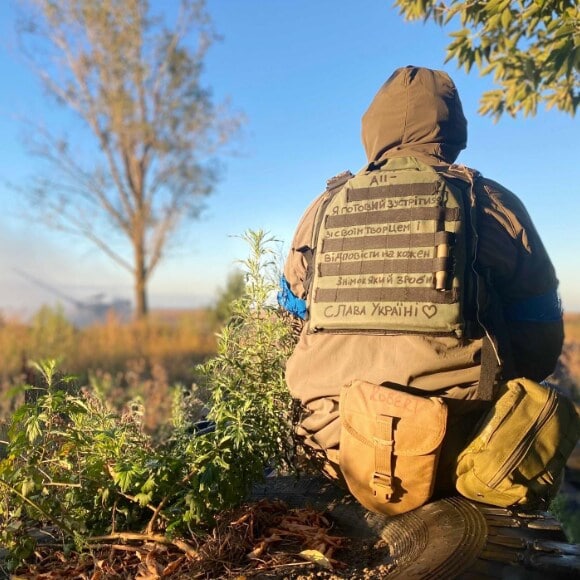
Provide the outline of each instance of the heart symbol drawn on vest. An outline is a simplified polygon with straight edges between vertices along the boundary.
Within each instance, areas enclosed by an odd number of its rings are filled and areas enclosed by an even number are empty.
[[[437,311],[437,306],[433,305],[423,305],[422,310],[426,317],[429,319],[436,315]]]

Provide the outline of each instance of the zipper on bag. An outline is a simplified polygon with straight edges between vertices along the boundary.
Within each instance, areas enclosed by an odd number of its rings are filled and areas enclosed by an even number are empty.
[[[554,391],[550,389],[548,399],[537,418],[532,428],[528,432],[521,443],[504,464],[500,471],[497,472],[495,476],[488,481],[488,486],[494,488],[518,465],[519,465],[529,450],[538,433],[555,412],[557,405],[557,397]]]

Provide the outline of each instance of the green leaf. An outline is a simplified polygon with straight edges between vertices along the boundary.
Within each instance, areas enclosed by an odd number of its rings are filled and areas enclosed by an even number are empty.
[[[120,486],[122,492],[126,492],[129,488],[135,475],[133,471],[131,466],[126,465],[122,465],[115,468],[112,472],[114,483]]]
[[[510,24],[511,23],[513,19],[511,11],[508,9],[504,9],[501,14],[501,23],[503,28],[508,29]]]
[[[142,486],[141,489],[143,493],[146,493],[151,492],[157,487],[155,481],[150,476]]]
[[[146,507],[150,502],[152,498],[152,494],[150,493],[139,493],[134,496],[135,501],[137,501],[142,507]]]
[[[26,423],[26,432],[27,438],[30,444],[33,444],[38,439],[42,436],[42,422],[40,416],[31,416]]]

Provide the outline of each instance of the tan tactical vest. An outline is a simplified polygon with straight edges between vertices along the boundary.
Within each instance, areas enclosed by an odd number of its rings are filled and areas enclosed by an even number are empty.
[[[470,173],[460,176],[448,171],[443,173],[412,158],[394,158],[379,170],[363,172],[352,178],[321,207],[317,216],[313,242],[314,253],[312,286],[309,292],[309,332],[356,332],[453,334],[462,337],[475,317],[469,309],[474,300],[466,300],[466,294],[475,291],[475,275],[472,267],[475,249]]]

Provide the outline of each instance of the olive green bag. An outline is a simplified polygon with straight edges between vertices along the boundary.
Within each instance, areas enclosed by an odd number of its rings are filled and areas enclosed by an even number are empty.
[[[557,493],[566,462],[578,441],[580,434],[580,420],[572,402],[554,389],[524,378],[509,381],[500,385],[499,395],[492,408],[483,420],[473,441],[459,454],[456,467],[456,488],[463,496],[476,501],[503,507],[519,505],[531,508],[542,507]]]
[[[392,515],[407,512],[424,504],[429,500],[433,492],[439,455],[447,424],[447,407],[442,399],[434,397],[420,397],[392,388],[357,380],[343,387],[341,391],[339,404],[341,424],[339,456],[339,466],[350,491],[363,506],[372,511]]]

